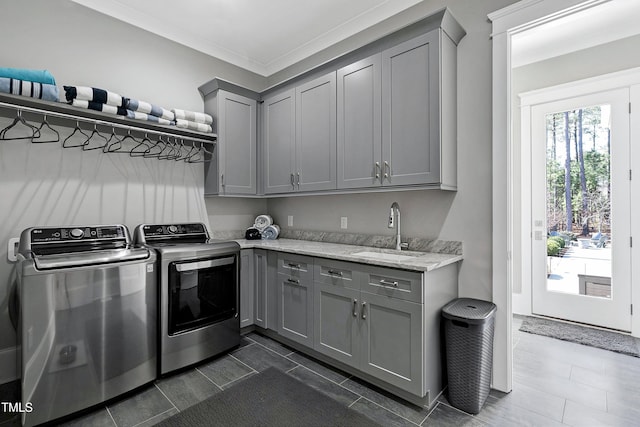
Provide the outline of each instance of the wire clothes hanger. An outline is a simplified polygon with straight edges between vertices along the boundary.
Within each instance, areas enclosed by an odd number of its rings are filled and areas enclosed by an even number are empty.
[[[31,141],[33,143],[52,143],[60,141],[60,135],[58,131],[51,126],[48,122],[46,113],[44,115],[41,124],[38,128],[39,136],[32,138]],[[55,134],[55,139],[42,139],[42,132],[45,128],[49,130]]]
[[[143,138],[133,149],[131,149],[129,153],[131,157],[146,157],[146,153],[154,146],[153,142],[149,138],[146,132]],[[145,148],[138,148],[143,147]]]
[[[22,140],[26,139],[31,140],[40,137],[40,133],[39,129],[35,126],[27,122],[22,115],[22,110],[18,109],[16,116],[11,124],[6,127],[0,131],[0,140],[6,140],[4,141],[15,140]],[[7,137],[7,132],[12,129],[16,127],[18,124],[22,124],[31,130],[31,135],[27,136],[17,137]]]
[[[115,133],[115,129],[112,129],[112,135],[109,139],[108,145],[103,148],[103,153],[120,153],[131,154],[131,150],[127,149],[123,149],[123,142],[124,142],[130,139],[135,143],[138,144],[141,143],[131,135],[131,130],[128,128],[127,133],[123,138],[118,138],[117,134]],[[110,141],[113,139],[115,141]]]
[[[63,142],[63,148],[70,148],[79,147],[83,146],[90,136],[83,131],[80,127],[79,125],[79,121],[76,121],[76,125],[73,131]],[[78,133],[82,135],[86,138],[83,142],[84,143],[76,144],[70,144],[72,143],[67,144],[67,140],[68,141],[77,133]]]
[[[98,149],[102,149],[107,145],[108,139],[97,130],[97,124],[94,123],[93,131],[91,133],[82,146],[82,151],[88,151]],[[91,147],[90,141],[95,137],[102,138],[101,145]]]

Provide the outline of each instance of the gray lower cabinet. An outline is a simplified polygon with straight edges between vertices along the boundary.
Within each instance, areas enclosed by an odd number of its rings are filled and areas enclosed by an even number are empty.
[[[315,307],[314,329],[314,350],[413,394],[422,396],[425,385],[423,379],[424,370],[423,305],[394,297],[392,293],[398,291],[399,282],[412,282],[422,284],[420,273],[327,260],[316,259],[314,270],[314,301]],[[371,280],[371,269],[377,274],[372,276],[388,284],[389,292],[385,292],[384,286],[375,294],[364,291]]]
[[[252,272],[254,296],[254,324],[263,328],[266,329],[270,326],[268,323],[269,301],[268,280],[268,262],[267,251],[260,249],[253,249],[253,272]]]
[[[250,249],[243,249],[240,253],[240,293],[239,297],[240,303],[240,308],[239,312],[240,318],[240,327],[246,327],[254,324],[254,250]]]
[[[286,254],[279,254],[278,259],[277,283],[278,291],[278,325],[277,330],[280,335],[302,344],[313,347],[313,258],[298,255]]]
[[[205,195],[257,195],[257,100],[223,90],[216,90],[205,98],[205,111],[214,117],[214,130],[218,136],[218,140],[211,162],[206,163],[205,172]]]

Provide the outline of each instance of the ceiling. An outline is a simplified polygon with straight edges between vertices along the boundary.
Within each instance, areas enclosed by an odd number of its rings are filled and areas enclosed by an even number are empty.
[[[512,67],[517,67],[559,56],[635,35],[640,34],[640,0],[611,0],[567,16],[547,22],[522,32],[515,34],[512,38]]]
[[[264,76],[269,76],[315,53],[365,29],[420,2],[421,0],[325,0],[318,1],[296,0],[184,0],[178,2],[172,0],[71,0],[77,3],[125,22]]]

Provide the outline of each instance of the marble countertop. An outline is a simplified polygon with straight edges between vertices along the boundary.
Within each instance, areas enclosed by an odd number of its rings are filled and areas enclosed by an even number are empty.
[[[462,255],[412,251],[401,251],[373,247],[302,240],[281,238],[276,240],[257,240],[235,239],[243,249],[257,248],[317,257],[389,267],[422,272],[434,270],[464,260]]]

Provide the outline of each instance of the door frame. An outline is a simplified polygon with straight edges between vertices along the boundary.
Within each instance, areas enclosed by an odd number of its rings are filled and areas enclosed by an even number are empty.
[[[610,0],[565,0],[561,2],[554,0],[523,0],[487,15],[492,24],[492,173],[492,298],[498,309],[496,313],[492,387],[503,392],[511,391],[513,382],[512,367],[512,326],[513,256],[514,239],[513,220],[515,194],[512,185],[514,163],[512,145],[512,96],[511,73],[511,40],[513,35],[544,23],[568,16],[582,10],[603,4]],[[632,322],[632,331],[639,331],[640,319]],[[634,296],[633,303],[640,303],[640,296]]]
[[[526,314],[532,314],[534,301],[538,301],[538,311],[540,299],[536,299],[536,289],[540,290],[541,283],[536,284],[535,278],[540,280],[544,272],[539,269],[544,267],[540,260],[543,243],[533,239],[533,233],[546,231],[546,228],[534,226],[534,202],[532,198],[540,195],[533,190],[542,184],[532,180],[536,172],[534,165],[539,164],[541,152],[534,153],[533,138],[535,131],[533,122],[542,120],[536,115],[544,111],[564,111],[579,103],[590,105],[610,103],[623,111],[618,113],[628,115],[615,120],[626,124],[616,133],[625,140],[615,146],[612,167],[612,179],[618,183],[613,197],[617,200],[626,199],[630,196],[628,175],[630,142],[629,115],[626,105],[629,101],[630,86],[618,75],[605,75],[592,78],[588,82],[579,81],[556,87],[542,89],[520,95],[522,124],[521,135],[521,158],[520,171],[521,181],[522,221],[521,246],[522,284],[526,283],[530,290],[526,295],[522,292],[518,296],[529,301],[530,309]],[[608,323],[617,329],[627,331],[631,328],[631,316],[628,310],[631,303],[631,262],[629,258],[630,252],[622,251],[617,259],[612,261],[613,269],[621,279],[618,283],[623,283],[622,289],[629,285],[622,300],[614,298],[608,300],[588,298],[578,300],[579,296],[556,294],[544,303],[549,307],[557,307],[552,312],[561,310],[561,306],[569,306],[573,309],[580,307],[593,314],[591,321],[583,320],[587,323],[598,325],[607,322],[607,318],[619,318],[618,322]],[[618,247],[624,246],[624,236],[630,234],[630,205],[628,210],[618,208],[617,235]],[[640,79],[640,71],[621,72],[625,76],[637,74]],[[614,314],[618,312],[625,317],[624,321]],[[567,317],[580,318],[579,313]],[[535,220],[539,220],[541,216],[535,216]],[[566,304],[571,301],[577,304]],[[623,268],[628,268],[626,274]]]

